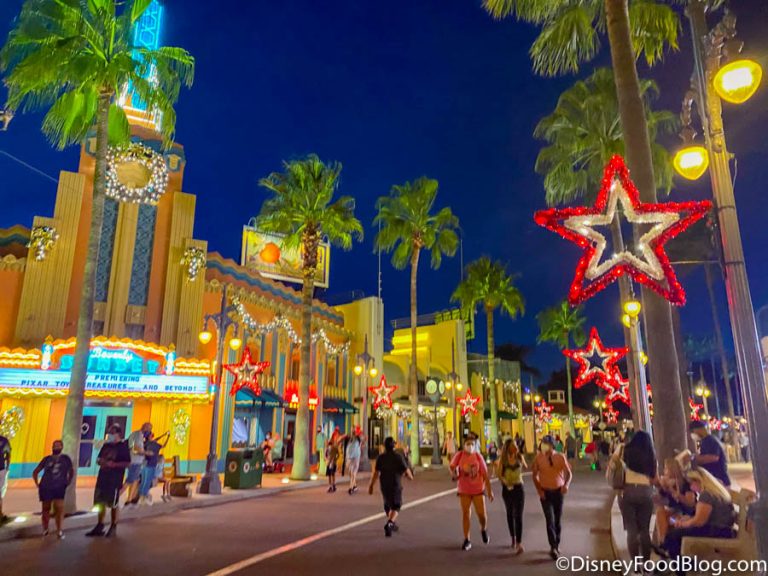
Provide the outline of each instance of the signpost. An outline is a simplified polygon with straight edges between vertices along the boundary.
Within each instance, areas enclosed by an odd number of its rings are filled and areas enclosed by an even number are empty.
[[[434,424],[433,435],[433,444],[431,464],[435,466],[443,465],[440,453],[438,423],[438,404],[445,391],[445,385],[443,381],[438,382],[433,379],[429,379],[426,384],[426,391],[433,405],[434,415],[433,426]]]

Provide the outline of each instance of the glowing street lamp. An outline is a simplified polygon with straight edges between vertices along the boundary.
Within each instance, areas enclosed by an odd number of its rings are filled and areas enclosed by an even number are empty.
[[[207,344],[211,341],[212,337],[212,333],[208,330],[204,330],[200,332],[198,336],[199,340],[203,345]]]
[[[629,315],[631,319],[636,319],[640,313],[642,306],[640,302],[636,300],[629,300],[623,304],[623,309],[625,314]]]
[[[231,338],[229,342],[229,347],[233,350],[238,350],[242,345],[242,341],[239,337],[235,336],[235,337]]]
[[[360,376],[362,373],[364,369],[363,366],[360,365],[356,365],[353,369],[354,373],[356,376]]]
[[[705,147],[694,145],[689,145],[677,152],[673,158],[673,166],[676,172],[681,176],[689,180],[697,180],[706,172],[709,166],[709,153]]]
[[[740,104],[745,102],[754,95],[762,79],[762,68],[757,62],[747,59],[740,59],[722,66],[715,75],[713,82],[715,90],[722,99],[735,104]]]
[[[372,367],[369,371],[369,375],[371,378],[375,378],[378,374],[378,370],[374,367]]]

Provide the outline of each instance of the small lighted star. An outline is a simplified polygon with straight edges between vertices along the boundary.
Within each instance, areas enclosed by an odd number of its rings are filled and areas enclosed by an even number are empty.
[[[563,354],[577,362],[579,367],[574,384],[574,388],[579,388],[591,382],[595,381],[599,386],[604,387],[613,380],[618,369],[616,363],[627,354],[627,348],[609,348],[604,346],[595,327],[590,330],[590,337],[585,347],[580,349],[569,349],[563,350]]]
[[[386,377],[382,374],[379,385],[377,386],[371,386],[367,388],[374,396],[373,405],[376,410],[381,406],[388,408],[392,408],[393,405],[391,396],[397,388],[396,384],[392,386],[387,386]]]
[[[230,395],[234,396],[239,391],[244,388],[249,390],[258,396],[261,390],[258,380],[258,376],[264,372],[264,370],[270,366],[270,362],[252,362],[249,348],[245,347],[241,359],[239,363],[222,365],[226,370],[234,375],[235,379],[230,390]]]
[[[463,417],[469,413],[477,414],[477,408],[476,406],[480,399],[480,396],[476,397],[472,395],[470,390],[467,390],[466,395],[462,398],[458,399],[458,402],[461,406],[461,411]]]

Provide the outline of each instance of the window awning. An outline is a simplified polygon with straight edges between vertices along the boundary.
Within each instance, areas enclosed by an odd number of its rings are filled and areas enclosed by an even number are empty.
[[[259,395],[255,395],[252,391],[245,389],[238,391],[235,398],[235,404],[237,408],[246,409],[250,407],[256,408],[260,408],[264,407],[269,408],[283,407],[285,404],[284,400],[273,391],[267,388],[262,388]]]
[[[517,414],[511,412],[505,411],[498,411],[498,418],[501,420],[513,420],[517,419]],[[486,420],[490,419],[490,409],[486,408],[484,411],[484,417]]]
[[[358,412],[357,408],[344,400],[335,398],[325,398],[323,401],[323,412],[335,413],[352,414]]]

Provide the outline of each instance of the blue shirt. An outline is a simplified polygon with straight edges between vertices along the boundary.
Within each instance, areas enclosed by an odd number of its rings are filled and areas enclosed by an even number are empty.
[[[360,459],[361,455],[360,443],[353,440],[348,444],[346,452],[346,456],[347,460]]]
[[[719,457],[717,461],[704,464],[697,464],[706,470],[721,482],[726,487],[730,486],[731,482],[727,470],[726,457],[722,446],[718,440],[712,435],[706,435],[700,442],[700,455],[715,455]]]

